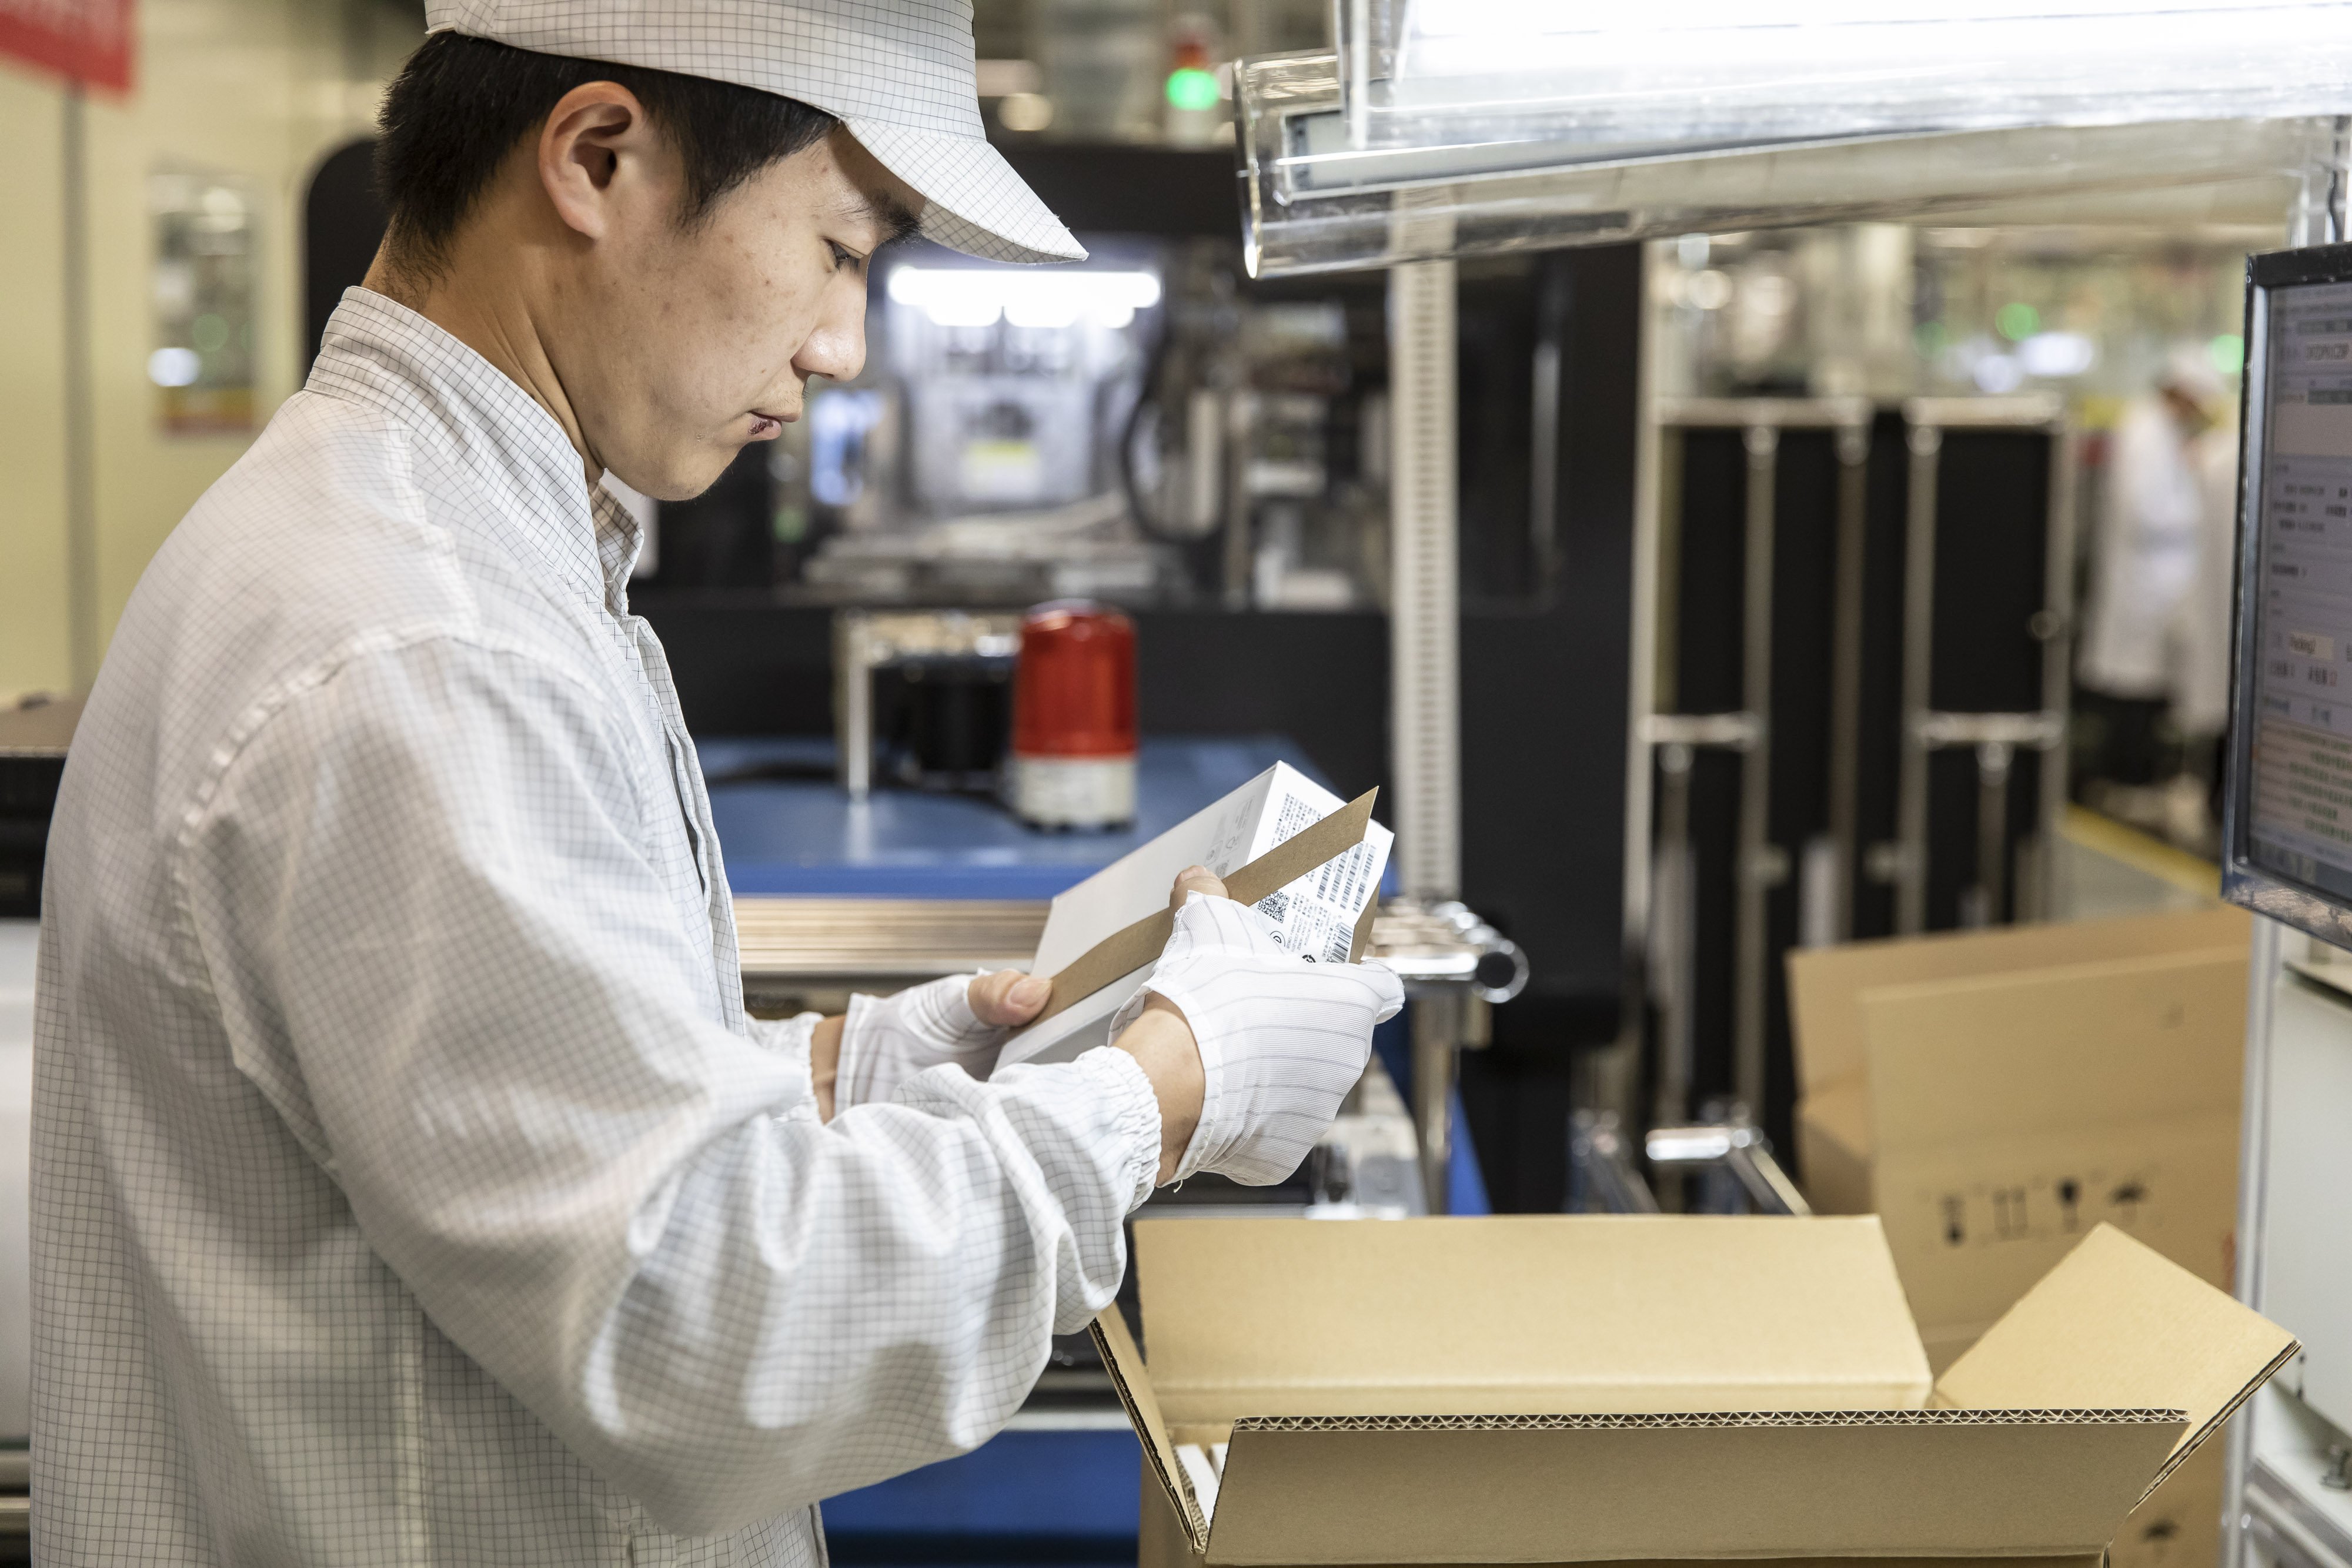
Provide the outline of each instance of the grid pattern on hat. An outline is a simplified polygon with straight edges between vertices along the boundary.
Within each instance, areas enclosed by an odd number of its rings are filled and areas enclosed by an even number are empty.
[[[433,0],[427,24],[543,52],[709,78],[800,99],[839,117],[878,160],[928,199],[922,232],[943,245],[990,259],[1018,262],[1082,259],[1086,253],[985,139],[976,95],[970,0],[833,0],[824,5],[792,5],[772,0]]]
[[[54,826],[35,1021],[33,1560],[46,1563],[823,1564],[814,1500],[972,1447],[1018,1408],[1051,1346],[1110,1301],[1123,1268],[1122,1218],[1150,1190],[1160,1133],[1150,1083],[1123,1052],[976,1082],[950,1065],[897,1078],[888,1097],[817,1123],[808,1072],[809,1019],[761,1024],[742,1014],[732,913],[706,794],[656,640],[627,610],[625,515],[591,495],[576,454],[524,392],[424,318],[356,289],[334,317],[312,382],[165,544],[124,614],[75,743]]]

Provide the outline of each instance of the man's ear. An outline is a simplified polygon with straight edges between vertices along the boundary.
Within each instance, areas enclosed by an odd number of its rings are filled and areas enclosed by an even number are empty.
[[[537,151],[538,176],[561,222],[584,237],[601,240],[608,232],[615,199],[627,193],[628,186],[647,181],[653,175],[656,136],[642,104],[628,89],[612,81],[596,81],[574,89],[560,100],[543,123]]]

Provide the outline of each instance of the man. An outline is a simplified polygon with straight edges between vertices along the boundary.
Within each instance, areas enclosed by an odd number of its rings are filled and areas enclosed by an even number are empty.
[[[2203,345],[2185,344],[2174,349],[2153,389],[2126,405],[2110,446],[2106,493],[2094,539],[2085,630],[2077,672],[2087,710],[2099,721],[2099,778],[2131,789],[2156,782],[2157,720],[2180,695],[2192,651],[2182,643],[2183,616],[2193,612],[2206,546],[2203,535],[2208,501],[2199,445],[2222,389]]]
[[[1204,873],[1180,883],[1177,933],[1113,1044],[1067,1065],[989,1071],[1006,1027],[1035,1014],[1043,984],[1009,975],[940,983],[829,1019],[761,1025],[742,1014],[731,908],[701,779],[657,643],[625,601],[637,536],[601,476],[665,498],[689,496],[801,412],[807,380],[858,371],[867,259],[907,228],[1001,260],[1082,254],[980,137],[967,13],[945,1],[436,0],[429,38],[387,99],[382,174],[394,221],[382,258],[333,319],[310,382],[161,549],[127,609],[77,737],[53,828],[39,985],[34,1160],[36,1559],[51,1563],[822,1563],[815,1500],[982,1442],[1023,1400],[1055,1333],[1076,1331],[1111,1299],[1124,1265],[1120,1222],[1153,1184],[1206,1169],[1265,1182],[1296,1166],[1363,1066],[1371,1026],[1401,999],[1384,970],[1294,961]]]

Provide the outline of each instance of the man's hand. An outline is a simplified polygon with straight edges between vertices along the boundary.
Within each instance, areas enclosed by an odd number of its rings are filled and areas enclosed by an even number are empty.
[[[1047,980],[1011,969],[974,977],[966,986],[963,998],[978,1029],[985,1035],[1027,1023],[1044,1008],[1052,991]],[[820,1020],[811,1038],[812,1081],[821,1119],[829,1122],[835,1113],[840,1061],[846,1023],[845,1015],[835,1015]],[[964,1042],[942,1040],[933,1042],[945,1052]],[[993,1054],[984,1037],[977,1045]],[[985,1062],[975,1077],[987,1075]]]
[[[1150,996],[1139,1016],[1116,1036],[1114,1046],[1131,1054],[1151,1081],[1160,1113],[1161,1149],[1156,1182],[1163,1186],[1173,1179],[1198,1126],[1205,1092],[1205,1071],[1196,1040],[1181,1010],[1161,997]],[[1181,911],[1192,893],[1220,899],[1227,895],[1223,882],[1204,867],[1194,864],[1179,874],[1171,890],[1171,909]]]
[[[992,1027],[1016,1028],[1029,1023],[1045,1005],[1052,993],[1049,980],[1013,969],[979,975],[967,987],[967,999],[973,1014],[982,1023]]]
[[[1133,1057],[1151,1082],[1161,1116],[1161,1155],[1158,1178],[1162,1184],[1173,1178],[1198,1127],[1207,1082],[1201,1052],[1183,1011],[1165,998],[1152,995],[1112,1043]],[[1051,986],[1046,978],[1009,970],[976,976],[965,986],[964,999],[975,1021],[990,1030],[1015,1029],[1033,1020],[1051,998]],[[811,1040],[812,1078],[821,1118],[830,1122],[835,1111],[835,1094],[845,1019],[837,1015],[819,1021]],[[1223,882],[1204,867],[1194,865],[1179,874],[1171,889],[1171,908],[1181,912],[1192,893],[1217,899],[1227,895]]]
[[[1207,1169],[1250,1186],[1279,1182],[1297,1167],[1365,1070],[1373,1026],[1396,1012],[1403,1001],[1398,977],[1378,964],[1317,963],[1285,950],[1277,927],[1263,915],[1224,898],[1222,884],[1198,867],[1178,879],[1175,930],[1139,998],[1113,1019],[1119,1046],[1131,1051],[1150,1072],[1163,1109],[1162,1184]]]
[[[1171,909],[1181,911],[1190,894],[1198,891],[1205,896],[1221,898],[1228,895],[1221,879],[1203,866],[1193,865],[1180,873],[1175,882],[1171,898]]]

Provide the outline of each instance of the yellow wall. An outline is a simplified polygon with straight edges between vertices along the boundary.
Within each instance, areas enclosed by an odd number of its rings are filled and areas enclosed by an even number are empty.
[[[14,691],[61,687],[70,683],[68,617],[65,434],[62,402],[65,342],[60,316],[63,286],[62,192],[63,94],[47,80],[0,65],[0,145],[10,149],[11,165],[5,182],[6,222],[0,222],[0,702]]]
[[[258,414],[263,421],[297,385],[307,346],[301,341],[300,209],[307,181],[320,158],[367,130],[383,81],[421,34],[421,6],[383,0],[143,0],[137,89],[127,98],[88,100],[84,198],[89,248],[94,612],[101,645],[154,549],[191,504],[244,450],[248,438],[163,434],[145,368],[155,333],[150,295],[153,245],[146,179],[160,169],[241,175],[260,202],[256,305]],[[68,598],[64,368],[66,363],[64,95],[51,79],[0,65],[0,144],[11,148],[7,221],[0,232],[0,695],[85,683],[90,672],[73,669]]]

